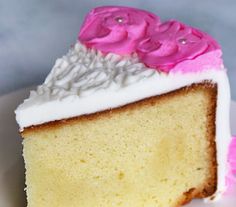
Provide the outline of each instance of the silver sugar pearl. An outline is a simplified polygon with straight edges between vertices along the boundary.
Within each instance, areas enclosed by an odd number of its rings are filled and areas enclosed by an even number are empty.
[[[122,17],[118,17],[115,19],[118,23],[122,23],[123,22],[123,18]]]
[[[183,44],[183,45],[187,44],[187,40],[184,38],[180,39],[179,38],[179,43]]]

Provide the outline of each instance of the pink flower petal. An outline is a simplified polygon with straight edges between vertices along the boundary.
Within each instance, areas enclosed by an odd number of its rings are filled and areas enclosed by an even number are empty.
[[[153,33],[157,27],[160,23],[159,17],[158,17],[151,13],[141,10],[132,8],[124,7],[99,7],[91,11],[86,18],[84,23],[80,31],[79,36],[79,40],[88,47],[97,49],[101,51],[106,54],[110,52],[115,53],[122,55],[130,54],[136,51],[136,48],[139,41]]]
[[[193,28],[187,26],[179,22],[175,21],[169,21],[159,26],[159,30],[158,30],[149,37],[147,42],[145,39],[141,41],[137,48],[137,52],[141,61],[149,67],[166,72],[170,72],[176,65],[187,60],[193,60],[199,56],[212,51],[217,50],[221,47],[209,36]],[[205,65],[214,65],[217,64],[212,62],[213,58]],[[154,50],[156,44],[162,45],[160,47],[156,47],[156,50]],[[147,48],[152,48],[149,52]]]
[[[236,182],[236,138],[235,135],[232,139],[231,143],[229,147],[228,159],[229,167],[229,171],[227,177],[226,175],[226,180],[227,190],[226,194],[231,192],[232,188],[235,188]]]

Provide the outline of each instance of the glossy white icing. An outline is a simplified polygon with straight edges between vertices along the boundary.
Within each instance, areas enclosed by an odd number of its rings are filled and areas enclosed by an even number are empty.
[[[197,73],[169,73],[168,75],[146,67],[135,57],[122,57],[117,55],[111,54],[104,56],[94,50],[89,50],[77,42],[67,55],[57,60],[55,65],[43,84],[39,86],[36,91],[32,91],[29,98],[24,101],[16,110],[16,118],[21,130],[27,127],[53,121],[96,112],[120,106],[140,100],[149,97],[169,92],[194,83],[198,83],[207,80],[217,83],[218,87],[218,92],[216,122],[217,160],[218,164],[218,183],[216,197],[217,199],[225,189],[225,175],[227,171],[226,164],[227,163],[226,156],[230,139],[229,120],[229,113],[230,93],[228,80],[225,69],[210,68]]]

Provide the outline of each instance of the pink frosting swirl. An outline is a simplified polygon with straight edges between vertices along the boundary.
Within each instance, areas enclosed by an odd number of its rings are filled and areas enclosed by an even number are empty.
[[[231,143],[230,143],[228,156],[229,170],[228,174],[226,178],[227,191],[226,194],[230,194],[233,190],[235,188],[236,180],[236,136],[233,136],[232,139]]]
[[[115,7],[109,6],[107,7],[98,7],[93,10],[88,14],[82,27],[79,34],[79,40],[89,48],[94,48],[103,52],[104,53],[108,53],[110,52],[122,55],[130,54],[136,51],[136,48],[139,41],[153,33],[157,26],[160,22],[159,18],[153,14],[142,10],[132,8],[124,7]]]
[[[220,48],[216,41],[206,34],[196,29],[187,26],[179,22],[175,21],[169,21],[160,25],[158,30],[148,37],[142,40],[138,46],[137,51],[139,57],[141,61],[149,67],[158,69],[165,72],[169,72],[172,70],[176,71],[175,67],[178,63],[182,63],[186,61],[188,68],[189,69],[185,69],[183,64],[181,64],[181,70],[191,70],[194,63],[196,70],[200,70],[201,67],[209,65],[213,66],[215,65],[220,66],[218,65],[222,63],[220,58],[221,54]],[[200,56],[209,53],[207,58],[203,59],[202,57],[199,61],[194,62],[192,61],[190,62],[186,60],[191,60],[195,59]],[[217,53],[212,54],[211,51],[217,51]]]

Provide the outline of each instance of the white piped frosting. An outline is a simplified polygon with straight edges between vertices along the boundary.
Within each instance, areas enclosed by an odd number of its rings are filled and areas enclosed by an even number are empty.
[[[88,50],[83,44],[78,43],[70,50],[68,54],[62,58],[57,60],[55,65],[51,72],[46,79],[43,85],[37,88],[36,95],[48,94],[51,97],[62,99],[72,95],[75,95],[81,97],[88,96],[98,91],[109,89],[110,90],[118,90],[131,84],[154,75],[155,71],[147,68],[141,63],[139,62],[137,57],[128,58],[124,58],[118,55],[113,54],[103,55],[99,52],[94,50]]]
[[[123,57],[113,54],[103,55],[97,51],[88,49],[78,42],[71,48],[67,55],[56,61],[55,65],[43,84],[39,86],[36,91],[31,91],[29,98],[24,101],[16,110],[16,118],[21,130],[27,127],[52,121],[64,119],[92,113],[124,105],[149,97],[166,93],[194,83],[199,83],[207,80],[218,84],[217,114],[216,112],[216,135],[217,151],[218,173],[218,183],[216,197],[219,197],[225,190],[225,176],[227,172],[226,163],[227,151],[230,140],[229,115],[230,93],[228,80],[225,69],[218,69],[210,68],[197,73],[169,73],[168,75],[146,67],[140,63],[135,55],[131,57]]]

